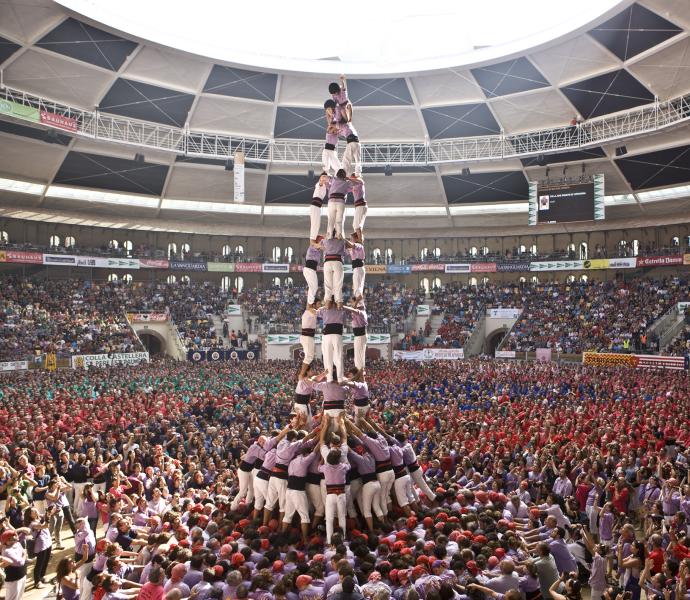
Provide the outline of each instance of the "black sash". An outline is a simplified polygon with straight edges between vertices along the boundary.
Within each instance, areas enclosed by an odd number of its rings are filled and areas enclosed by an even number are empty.
[[[324,326],[322,331],[323,335],[327,335],[334,334],[343,335],[343,324],[337,323],[329,323]]]
[[[253,465],[243,460],[240,463],[239,467],[241,471],[247,472],[251,472]]]
[[[363,259],[353,259],[352,262],[352,268],[360,268],[364,266],[364,264]]]
[[[366,336],[366,326],[362,326],[364,327],[353,327],[353,335],[356,336]]]
[[[288,476],[287,481],[287,488],[291,490],[301,491],[305,491],[307,479],[308,477]]]
[[[308,269],[317,270],[318,262],[317,260],[306,260],[304,269]]]

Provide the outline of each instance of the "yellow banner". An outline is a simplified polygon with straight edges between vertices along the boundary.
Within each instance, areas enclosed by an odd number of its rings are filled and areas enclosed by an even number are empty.
[[[609,259],[592,259],[590,260],[585,260],[583,263],[583,268],[592,270],[607,269],[609,268]]]
[[[638,364],[635,355],[625,354],[611,353],[583,352],[583,364],[595,366],[613,366],[634,367]]]
[[[684,254],[683,257],[683,264],[686,265],[690,265],[690,254]]]
[[[371,265],[367,264],[365,267],[365,272],[368,274],[386,274],[387,270],[386,269],[386,265]]]
[[[0,251],[0,262],[6,262],[6,251]]]
[[[55,353],[47,353],[45,356],[45,369],[49,371],[56,371],[57,367],[57,358]]]

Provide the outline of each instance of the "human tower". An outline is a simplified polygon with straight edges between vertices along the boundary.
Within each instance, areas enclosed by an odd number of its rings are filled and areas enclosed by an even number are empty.
[[[365,277],[363,231],[367,210],[364,181],[361,175],[361,146],[353,121],[353,107],[348,95],[345,77],[341,75],[340,80],[329,85],[330,98],[325,102],[326,136],[322,157],[322,171],[314,189],[310,213],[310,240],[303,271],[308,287],[305,311],[302,316],[300,340],[304,354],[295,391],[294,410],[288,426],[270,436],[260,436],[243,455],[239,471],[239,491],[232,503],[232,508],[253,502],[254,516],[267,525],[277,507],[283,531],[287,529],[298,514],[303,542],[325,517],[328,544],[337,525],[345,534],[348,520],[361,515],[370,531],[374,532],[376,521],[386,523],[394,501],[408,516],[418,509],[420,490],[430,503],[436,497],[426,483],[413,448],[402,432],[391,436],[369,417],[370,402],[365,370],[368,319],[363,294]],[[354,338],[354,368],[344,373],[343,331],[349,316]],[[344,260],[349,254],[352,264],[352,289],[350,306],[343,302]],[[324,372],[314,374],[315,340],[318,320],[322,325],[321,343]],[[351,235],[345,236],[345,201],[350,192],[354,196],[355,210]],[[315,392],[321,392],[323,402],[318,424],[310,409]],[[322,204],[327,199],[328,218],[325,235],[320,234]],[[318,265],[323,264],[323,298],[318,298]],[[339,138],[345,138],[346,147],[341,160],[336,152]],[[345,414],[348,396],[353,404],[352,419]]]

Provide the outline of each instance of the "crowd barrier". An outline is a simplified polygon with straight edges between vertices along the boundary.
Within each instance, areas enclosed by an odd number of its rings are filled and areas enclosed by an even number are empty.
[[[396,275],[427,272],[454,274],[509,272],[542,272],[565,271],[610,270],[690,265],[690,254],[661,256],[580,260],[551,260],[455,263],[390,264],[386,265],[371,264],[364,266],[368,275]],[[223,262],[133,258],[97,257],[63,254],[50,254],[34,251],[0,250],[0,263],[30,264],[43,265],[133,270],[146,269],[204,272],[281,274],[302,272],[303,266],[287,263]],[[344,274],[352,274],[352,265],[344,264]]]

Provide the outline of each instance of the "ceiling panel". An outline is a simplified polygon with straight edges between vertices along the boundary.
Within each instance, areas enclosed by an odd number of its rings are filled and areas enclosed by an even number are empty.
[[[390,78],[386,79],[351,79],[346,82],[348,91],[348,95],[353,105],[370,106],[412,105],[412,99],[406,81],[401,78]]]
[[[683,184],[690,182],[690,145],[679,146],[679,147],[662,150],[655,152],[633,156],[626,156],[616,159],[616,162],[627,179],[636,190]]]
[[[190,119],[190,128],[194,130],[269,138],[272,136],[273,112],[274,108],[271,104],[253,102],[219,96],[201,96],[198,101]]]
[[[54,29],[40,39],[35,45],[57,53],[116,72],[139,44],[96,28],[70,17],[61,23]]]
[[[653,102],[654,95],[626,70],[621,69],[562,87],[562,91],[578,110],[583,117],[587,119],[632,108]]]
[[[361,140],[369,142],[378,141],[424,141],[426,130],[418,115],[417,111],[414,107],[404,108],[397,107],[385,108],[362,108],[356,107],[353,116],[353,120]]]
[[[91,109],[98,104],[112,77],[109,73],[93,67],[63,58],[56,54],[41,52],[29,49],[13,61],[4,71],[4,83],[9,86],[70,105],[87,109]]]
[[[625,61],[647,50],[682,32],[681,28],[640,4],[634,3],[623,11],[590,31],[589,34],[621,60]]]
[[[279,174],[269,174],[266,195],[266,204],[296,204],[309,206],[312,198],[316,180],[305,175]],[[348,198],[351,200],[352,196],[348,194]]]
[[[228,96],[267,101],[275,101],[277,75],[218,65],[214,64],[204,87],[203,91],[209,93]]]
[[[575,151],[549,154],[544,154],[543,157],[546,165],[573,162],[581,162],[607,156],[603,149],[599,147]],[[521,159],[522,164],[527,167],[534,166],[538,166],[539,157],[535,156]]]
[[[430,138],[436,139],[491,135],[500,133],[500,128],[486,103],[428,108],[423,108],[422,112]]]
[[[630,65],[629,70],[644,84],[663,101],[687,93],[690,89],[690,37],[686,37],[666,48]]]
[[[479,68],[471,69],[472,73],[486,97],[491,98],[549,86],[549,83],[526,57],[520,57],[512,60]]]
[[[149,163],[138,163],[133,160],[72,151],[67,155],[58,172],[54,181],[61,184],[142,194],[157,195],[161,194],[168,168],[167,166]]]
[[[0,145],[6,148],[12,148],[12,152],[0,152],[0,171],[4,176],[35,181],[49,182],[53,174],[61,163],[67,151],[64,146],[57,144],[40,143],[32,140],[19,138],[2,134],[0,138]]]
[[[123,75],[128,78],[140,79],[148,83],[165,87],[173,87],[194,93],[198,90],[209,73],[210,67],[207,62],[189,56],[183,53],[144,45],[124,71]]]
[[[551,89],[545,89],[526,94],[515,96],[496,98],[490,102],[493,111],[500,124],[507,133],[517,133],[567,125],[573,117],[575,112],[572,105],[564,99],[558,91]]]
[[[591,38],[585,35],[581,35],[543,51],[530,54],[531,59],[552,84],[557,86],[587,78],[596,74],[613,69],[618,66],[618,62],[614,57]]]
[[[322,107],[324,102],[331,97],[328,92],[328,85],[332,79],[317,76],[313,77],[306,75],[302,76],[295,74],[290,74],[286,75],[282,75],[278,100],[280,104],[313,107]]]
[[[417,99],[421,106],[432,106],[479,102],[484,100],[484,96],[472,75],[468,70],[454,69],[449,69],[441,73],[432,75],[422,75],[411,78],[411,83],[416,95]]]
[[[366,195],[369,207],[388,206],[412,206],[445,205],[445,198],[443,194],[443,190],[435,173],[429,174],[403,174],[395,173],[390,178],[383,175],[365,175]]]
[[[218,169],[178,163],[173,168],[166,192],[166,198],[224,202],[233,202],[234,184],[233,172]],[[245,195],[247,204],[257,204],[262,202],[261,194],[263,188],[264,174],[245,171]]]
[[[43,128],[30,126],[8,121],[0,120],[0,130],[13,135],[20,136],[52,144],[67,146],[71,139],[69,136],[54,131],[50,132]]]
[[[0,34],[5,35],[23,43],[28,43],[33,40],[39,35],[65,18],[64,9],[51,0],[33,0],[29,2],[22,0],[1,0],[0,5]]]
[[[0,36],[0,64],[2,64],[20,48],[20,46]]]
[[[469,175],[443,175],[442,179],[445,191],[449,204],[459,204],[483,202],[500,202],[522,200],[528,200],[528,183],[522,170],[502,172],[469,173]]]
[[[290,107],[278,106],[276,116],[274,134],[275,138],[309,139],[325,139],[325,121],[323,109],[302,107]]]
[[[98,105],[102,111],[142,120],[155,122],[182,128],[187,120],[188,113],[194,99],[193,95],[186,93],[123,78],[118,78]]]

